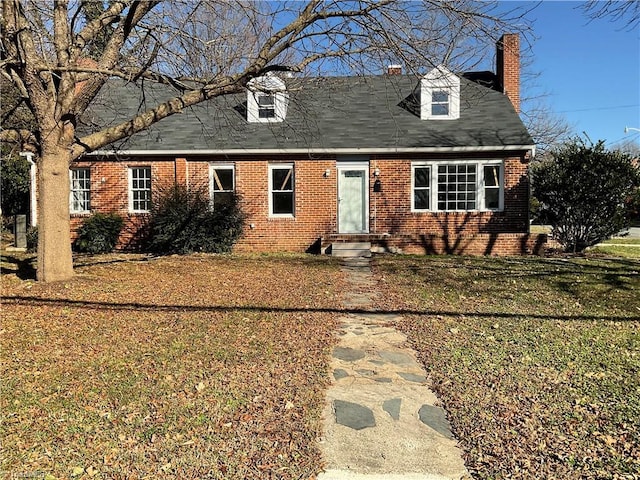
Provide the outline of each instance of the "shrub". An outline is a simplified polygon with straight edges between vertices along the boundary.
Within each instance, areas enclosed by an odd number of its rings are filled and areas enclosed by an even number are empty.
[[[152,252],[160,254],[178,253],[183,254],[197,252],[220,253],[229,252],[242,233],[244,220],[244,216],[239,206],[239,199],[237,195],[230,196],[228,202],[212,205],[205,189],[190,190],[180,185],[175,185],[158,193],[152,207],[147,232],[146,249]]]
[[[29,165],[26,159],[22,157],[9,155],[3,152],[1,161],[0,190],[2,194],[0,198],[2,214],[9,216],[28,213],[29,209],[29,198],[30,188]]]
[[[95,213],[85,220],[78,231],[78,235],[73,245],[75,251],[79,252],[95,254],[100,253],[107,253],[113,251],[117,242],[124,223],[123,218],[116,214],[109,214]]]
[[[640,180],[640,173],[629,156],[617,151],[605,151],[603,140],[595,144],[588,144],[577,137],[553,151],[551,157],[532,167],[532,181],[533,193],[540,203],[540,217],[552,227],[551,235],[569,252],[579,252],[608,238],[629,226],[629,213],[624,201],[635,193]]]

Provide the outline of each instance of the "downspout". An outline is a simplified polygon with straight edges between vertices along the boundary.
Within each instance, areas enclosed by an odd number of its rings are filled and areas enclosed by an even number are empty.
[[[32,227],[37,226],[37,214],[36,191],[36,164],[33,160],[34,153],[30,152],[20,152],[19,155],[26,158],[30,166],[30,224]]]

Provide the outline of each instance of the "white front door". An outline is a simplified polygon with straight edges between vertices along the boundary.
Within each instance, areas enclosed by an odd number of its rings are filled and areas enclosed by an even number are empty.
[[[338,165],[338,229],[339,233],[368,233],[368,165]]]

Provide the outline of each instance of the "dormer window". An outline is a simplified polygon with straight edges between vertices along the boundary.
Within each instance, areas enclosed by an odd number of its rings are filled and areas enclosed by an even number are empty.
[[[431,107],[431,116],[449,116],[450,108],[450,100],[451,96],[449,90],[442,89],[444,90],[432,90]]]
[[[248,83],[247,102],[247,121],[252,123],[269,122],[280,122],[285,119],[287,110],[288,96],[284,82],[276,76],[270,75],[255,78]]]
[[[273,118],[276,116],[275,105],[275,95],[271,93],[257,93],[258,114],[259,118],[264,119]]]
[[[460,90],[460,79],[443,66],[440,66],[433,69],[421,79],[420,91],[421,105],[421,119],[426,120],[442,120],[455,119],[459,118]]]

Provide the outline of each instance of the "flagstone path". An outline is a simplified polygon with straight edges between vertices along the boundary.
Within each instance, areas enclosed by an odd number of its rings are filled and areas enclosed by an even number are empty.
[[[377,312],[372,309],[376,286],[372,276],[369,259],[363,258],[344,259],[343,268],[346,272],[352,288],[343,307],[359,313],[348,313],[341,318],[340,342],[333,351],[331,367],[334,381],[327,394],[327,403],[324,414],[324,436],[321,445],[327,469],[318,476],[318,480],[390,480],[401,479],[458,480],[470,478],[445,413],[434,394],[427,386],[426,372],[416,359],[415,352],[408,346],[406,337],[388,325],[398,318],[394,315]]]

